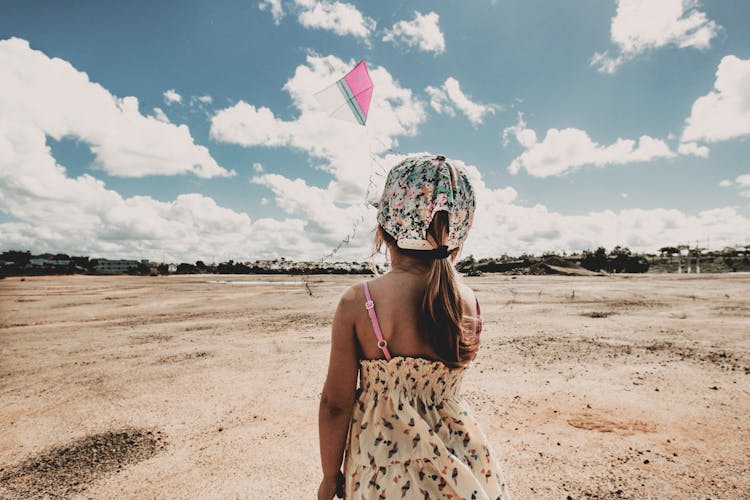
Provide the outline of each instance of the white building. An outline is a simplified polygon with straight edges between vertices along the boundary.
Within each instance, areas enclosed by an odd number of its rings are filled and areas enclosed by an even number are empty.
[[[66,259],[53,259],[39,258],[29,259],[29,263],[34,266],[44,266],[48,265],[55,266],[66,266],[70,265],[71,261]]]
[[[119,260],[99,259],[95,268],[96,272],[104,274],[119,274],[138,267],[138,261],[134,260]]]

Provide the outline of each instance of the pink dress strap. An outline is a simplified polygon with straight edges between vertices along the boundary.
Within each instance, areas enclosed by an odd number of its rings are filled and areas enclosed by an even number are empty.
[[[375,311],[375,306],[372,300],[367,282],[363,283],[366,298],[367,300],[365,306],[368,312],[377,340],[377,346],[381,349],[385,356],[386,360],[390,360],[391,356],[387,348],[387,342],[383,337]]]
[[[481,314],[481,311],[478,299],[476,299],[477,321],[477,329],[476,334],[478,338],[482,332],[483,328],[483,318]]]

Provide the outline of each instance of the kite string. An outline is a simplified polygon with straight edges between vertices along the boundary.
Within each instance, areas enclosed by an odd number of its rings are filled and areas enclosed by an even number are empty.
[[[369,130],[364,126],[365,140],[367,144],[369,160],[369,174],[367,187],[365,194],[364,206],[367,207],[373,205],[370,194],[372,189],[376,186],[373,177],[373,162],[375,162],[381,171],[376,175],[384,176],[386,169],[376,159],[372,152]],[[335,256],[344,245],[348,246],[355,237],[357,233],[359,226],[365,222],[365,215],[363,214],[355,220],[351,229],[332,251],[320,258],[321,264]],[[303,278],[306,287],[309,294],[312,295],[308,282],[307,276],[303,273]],[[391,152],[394,151],[382,142],[379,138],[375,137],[386,150]],[[370,85],[369,89],[363,89],[357,95],[373,88]],[[328,67],[332,69],[332,64]]]
[[[400,155],[401,153],[384,143],[379,137],[372,135],[367,127],[364,127],[365,139],[368,148],[369,164],[369,174],[363,202],[364,207],[369,207],[374,205],[376,193],[372,193],[373,189],[378,188],[374,177],[386,177],[387,169],[380,160],[378,155],[372,151],[372,139],[376,140],[382,145],[385,152],[394,155]],[[365,223],[365,216],[361,214],[354,222],[351,228],[346,235],[331,251],[320,258],[320,262],[323,263],[334,258],[337,253],[345,246],[350,245],[359,231],[360,226]]]

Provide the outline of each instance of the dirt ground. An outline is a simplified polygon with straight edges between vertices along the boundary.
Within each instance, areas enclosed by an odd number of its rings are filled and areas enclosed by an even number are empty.
[[[362,278],[349,276],[310,278],[311,297],[303,284],[236,285],[211,282],[216,276],[126,277],[69,276],[0,279],[0,498],[50,497],[109,498],[312,498],[320,477],[317,436],[317,406],[327,364],[330,319],[341,292]],[[750,498],[750,274],[718,275],[626,275],[613,277],[491,276],[465,279],[477,292],[486,321],[479,361],[464,379],[464,391],[501,461],[515,499],[540,498]],[[224,280],[299,280],[293,277],[220,276]]]

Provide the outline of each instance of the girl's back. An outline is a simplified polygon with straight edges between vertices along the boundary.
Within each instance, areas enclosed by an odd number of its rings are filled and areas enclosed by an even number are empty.
[[[427,284],[424,273],[392,272],[368,282],[371,297],[376,305],[376,311],[381,331],[388,344],[388,349],[392,355],[419,357],[436,360],[441,359],[433,347],[426,333],[422,331],[420,318],[421,306]],[[359,310],[355,328],[359,348],[363,359],[376,359],[385,357],[378,347],[371,321],[364,307],[366,299],[363,286],[355,286],[352,290],[354,296],[349,306]],[[465,285],[460,285],[463,307],[466,315],[470,318],[477,318],[476,301],[473,291]],[[475,329],[478,320],[471,319]]]
[[[465,367],[451,368],[439,359],[424,333],[420,331],[419,310],[424,286],[418,278],[390,274],[353,289],[355,304],[359,300],[363,312],[367,301],[364,286],[368,287],[376,312],[373,318],[366,314],[360,314],[355,329],[361,352],[359,387],[345,447],[344,476],[344,498],[505,498],[505,483],[499,466],[477,422],[460,393]],[[378,349],[375,332],[379,327],[387,343],[387,354]],[[465,288],[463,294],[470,295],[471,291]]]

